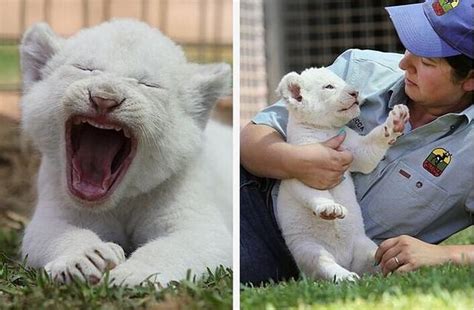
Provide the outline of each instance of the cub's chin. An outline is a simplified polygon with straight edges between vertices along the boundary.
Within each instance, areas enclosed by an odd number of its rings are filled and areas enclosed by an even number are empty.
[[[104,203],[110,197],[122,180],[135,156],[137,147],[137,140],[130,129],[126,125],[112,121],[100,116],[95,117],[76,115],[69,118],[66,122],[66,172],[68,191],[75,199],[85,203],[81,204],[90,207]]]
[[[344,124],[348,123],[351,120],[359,116],[360,114],[360,110],[359,103],[358,101],[354,101],[352,102],[346,103],[345,105],[338,110],[337,111],[338,118],[344,120]]]

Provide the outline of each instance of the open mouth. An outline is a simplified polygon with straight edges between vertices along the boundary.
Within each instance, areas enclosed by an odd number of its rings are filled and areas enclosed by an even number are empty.
[[[356,101],[348,107],[343,109],[340,109],[339,112],[347,111],[351,109],[355,106],[358,106],[359,105],[358,101]]]
[[[125,174],[135,154],[136,148],[136,139],[131,135],[131,131],[123,125],[113,123],[97,118],[74,116],[69,119],[66,123],[66,140],[67,174],[68,186],[71,193],[75,196],[83,200],[94,202],[105,200],[115,189]]]

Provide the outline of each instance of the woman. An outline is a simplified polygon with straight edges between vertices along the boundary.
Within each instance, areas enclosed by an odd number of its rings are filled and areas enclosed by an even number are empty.
[[[454,1],[450,4],[431,0],[424,3],[387,8],[399,36],[407,50],[404,56],[395,54],[355,50],[345,51],[329,68],[360,91],[361,116],[348,125],[363,135],[385,120],[392,106],[401,103],[407,104],[410,111],[410,121],[403,136],[399,138],[376,169],[368,175],[354,174],[357,196],[360,203],[367,235],[380,245],[374,258],[384,273],[412,271],[422,266],[437,265],[449,262],[457,264],[474,264],[474,245],[445,246],[436,244],[474,223],[474,135],[473,124],[474,58],[473,1]],[[274,219],[272,205],[278,190],[276,179],[296,178],[308,185],[320,189],[328,189],[338,184],[352,160],[350,152],[339,148],[345,137],[341,134],[321,144],[297,146],[284,142],[287,112],[281,101],[257,115],[241,132],[241,212],[241,282],[259,283],[269,279],[278,280],[298,276],[298,271],[284,242]]]

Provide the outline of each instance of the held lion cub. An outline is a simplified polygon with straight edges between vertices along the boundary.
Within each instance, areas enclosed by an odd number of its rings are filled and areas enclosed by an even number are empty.
[[[277,204],[277,218],[284,238],[300,270],[306,275],[314,279],[341,280],[356,280],[360,274],[374,271],[373,263],[376,246],[365,234],[361,212],[355,194],[354,186],[350,173],[346,172],[342,183],[330,190],[317,190],[309,187],[295,179],[281,181]],[[357,91],[348,85],[336,75],[326,68],[312,68],[304,71],[299,75],[293,72],[286,75],[280,83],[277,90],[286,101],[289,112],[287,139],[290,144],[306,144],[322,142],[334,136],[352,119],[360,114]],[[408,108],[403,105],[397,105],[390,113],[385,123],[375,128],[366,136],[361,136],[349,128],[345,128],[346,137],[342,146],[353,153],[353,161],[349,170],[368,173],[374,169],[389,147],[403,132],[405,123],[408,119]],[[333,220],[322,219],[327,217],[337,218]]]
[[[69,284],[74,278],[96,284],[102,279],[104,272],[110,270],[110,284],[135,286],[147,279],[165,286],[170,280],[185,279],[188,268],[197,276],[220,265],[232,266],[231,212],[232,200],[231,163],[232,129],[208,121],[210,112],[218,97],[230,93],[230,66],[223,64],[201,65],[188,63],[181,48],[158,31],[143,23],[131,20],[115,20],[81,31],[68,39],[59,38],[46,24],[36,24],[25,33],[21,47],[21,60],[24,85],[22,127],[42,154],[38,183],[38,201],[34,215],[26,230],[22,245],[22,252],[30,266],[44,267],[54,280]]]

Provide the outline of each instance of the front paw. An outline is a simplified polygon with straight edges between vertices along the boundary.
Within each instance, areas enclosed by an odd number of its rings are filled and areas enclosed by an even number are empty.
[[[133,261],[127,261],[126,263],[122,264],[109,272],[108,277],[104,277],[101,281],[106,281],[108,278],[108,286],[115,286],[132,287],[140,285],[146,285],[150,282],[154,284],[156,289],[162,287],[161,280],[158,273],[154,273],[145,266],[137,263]]]
[[[387,139],[389,144],[395,143],[396,139],[403,134],[405,128],[405,124],[409,119],[409,111],[407,105],[399,104],[394,106],[390,112],[388,117],[384,125],[384,135]]]
[[[91,247],[81,252],[70,255],[62,256],[50,262],[44,267],[46,271],[53,280],[60,283],[67,284],[71,283],[76,279],[83,282],[88,282],[92,284],[97,284],[100,280],[103,273],[114,268],[126,260],[123,249],[117,244],[109,242],[110,243],[101,243]]]
[[[334,274],[333,281],[336,283],[341,283],[342,281],[355,282],[360,279],[359,275],[358,274],[354,272],[345,271],[341,271]]]
[[[342,219],[346,216],[347,212],[347,209],[343,206],[335,202],[327,202],[323,203],[318,203],[314,209],[312,213],[319,217],[326,220]]]

